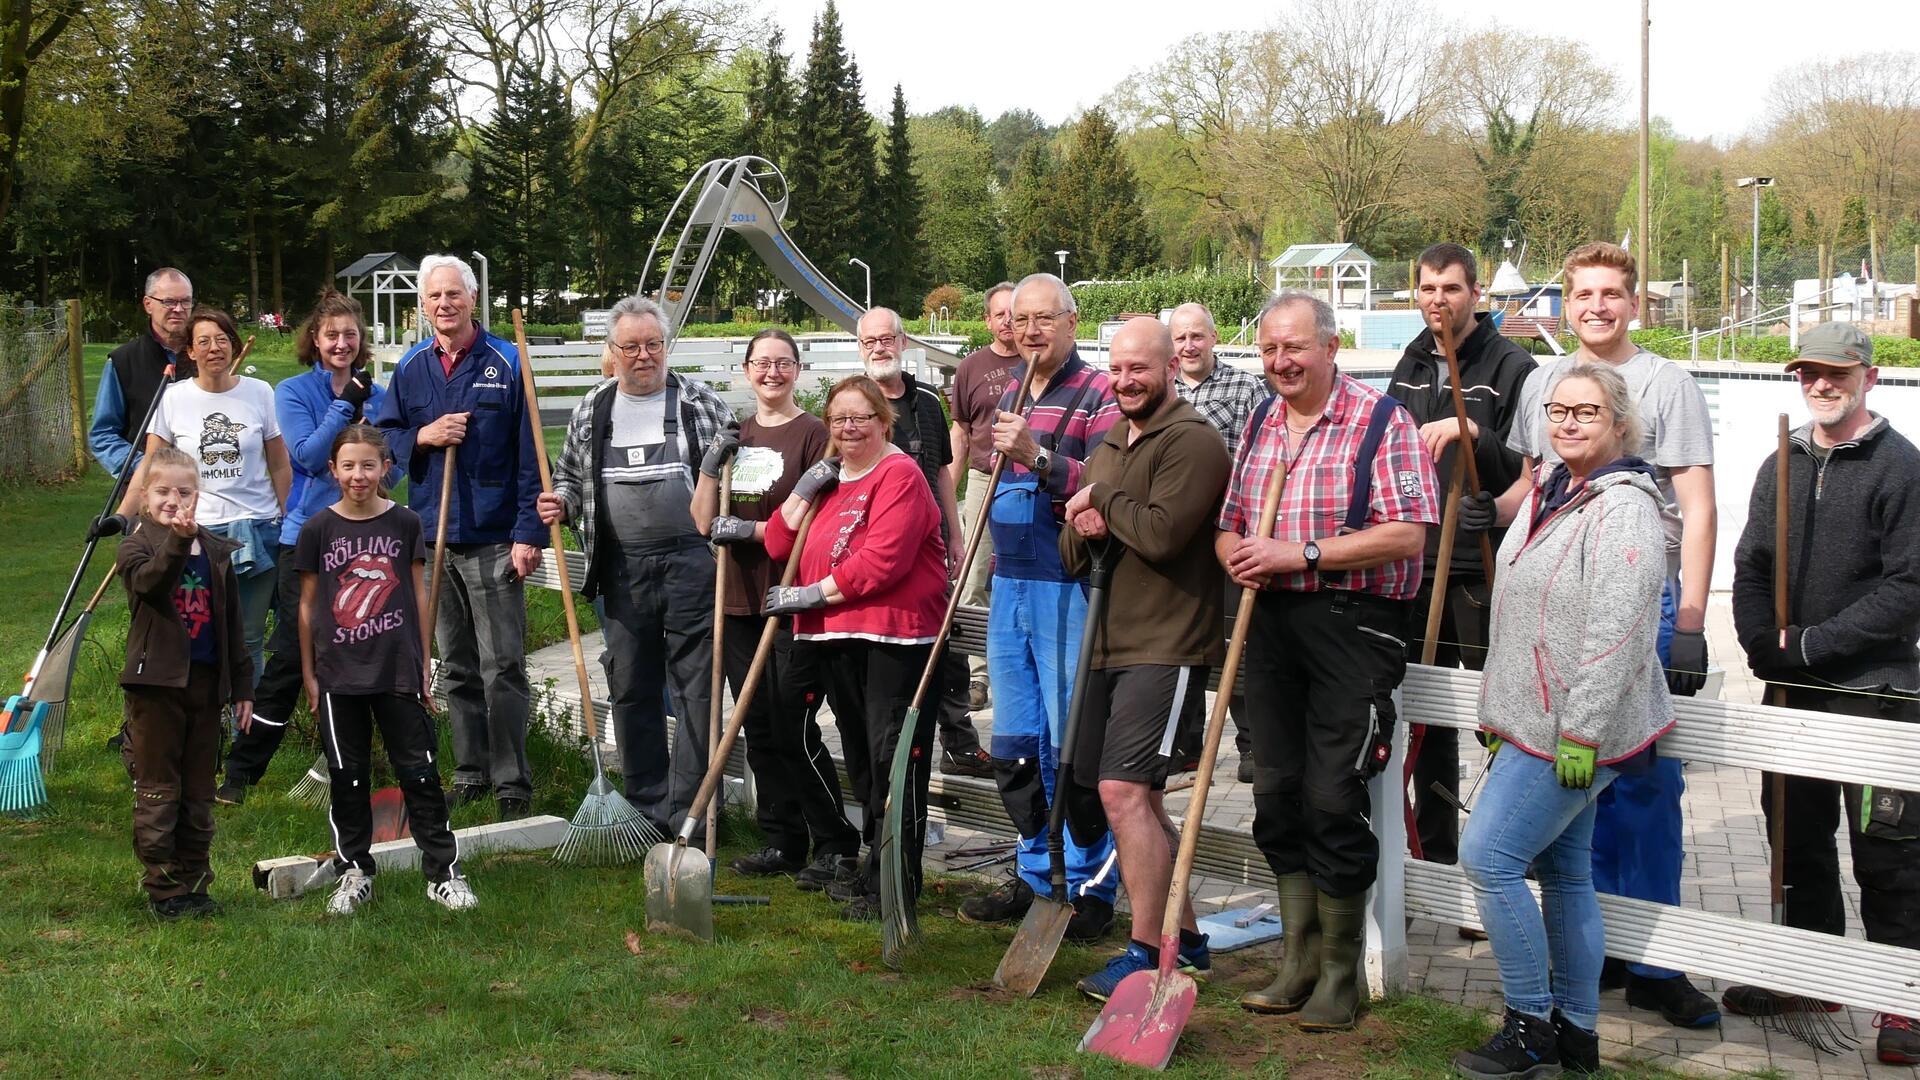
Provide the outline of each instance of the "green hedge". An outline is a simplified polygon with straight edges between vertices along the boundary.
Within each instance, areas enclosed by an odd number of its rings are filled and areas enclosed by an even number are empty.
[[[1241,320],[1255,318],[1270,293],[1259,281],[1232,275],[1161,274],[1127,282],[1084,284],[1073,289],[1082,327],[1090,330],[1124,312],[1153,314],[1189,301],[1206,304],[1220,327],[1237,327]]]
[[[1781,364],[1795,358],[1796,352],[1787,335],[1741,336],[1734,341],[1740,361]],[[1685,332],[1669,328],[1653,328],[1631,332],[1632,341],[1654,353],[1685,362],[1691,355],[1691,337]],[[1876,365],[1890,367],[1920,367],[1920,340],[1888,336],[1874,336],[1873,353]],[[1712,340],[1702,341],[1702,359],[1712,359]],[[1574,338],[1565,335],[1562,342],[1570,351],[1579,344]]]

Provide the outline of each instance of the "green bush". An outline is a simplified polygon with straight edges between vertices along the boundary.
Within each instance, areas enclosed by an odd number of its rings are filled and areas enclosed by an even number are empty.
[[[1782,364],[1796,357],[1796,351],[1787,335],[1741,336],[1734,340],[1739,359],[1746,362]],[[1683,361],[1691,358],[1691,338],[1687,332],[1669,328],[1651,328],[1632,332],[1631,337],[1635,343],[1659,355]],[[1876,365],[1890,367],[1920,367],[1920,340],[1888,336],[1874,336],[1873,352]],[[1702,359],[1712,359],[1713,339],[1702,339]],[[1570,351],[1578,346],[1577,340],[1570,336],[1563,337],[1563,343]]]
[[[1245,277],[1230,275],[1160,274],[1132,281],[1083,285],[1073,289],[1083,329],[1093,331],[1102,322],[1125,312],[1153,314],[1186,302],[1205,303],[1221,327],[1231,327],[1256,316],[1270,293],[1260,282]]]

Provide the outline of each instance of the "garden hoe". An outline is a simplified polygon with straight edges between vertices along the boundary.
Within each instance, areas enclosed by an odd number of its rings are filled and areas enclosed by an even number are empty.
[[[906,802],[901,796],[909,781],[916,748],[921,709],[939,668],[962,595],[958,587],[951,589],[945,613],[914,697],[904,716],[893,755],[879,841],[879,859],[883,964],[897,971],[905,949],[917,935],[916,901],[906,874],[902,842]],[[964,582],[976,556],[989,518],[988,512],[1008,458],[1003,454],[997,456],[987,482],[987,495],[981,511],[973,523],[955,581]],[[1029,361],[1013,402],[1013,413],[1023,412],[1033,385],[1036,367]]]
[[[1175,970],[1181,924],[1217,753],[1231,694],[1219,693],[1210,712],[1199,768],[1182,826],[1180,842],[1162,924],[1159,964],[1156,970],[1135,972],[1121,981],[1078,1047],[1126,1063],[1157,1070],[1164,1069],[1194,1008],[1198,988],[1191,977]],[[1219,685],[1230,689],[1239,673],[1257,590],[1243,589]],[[1288,462],[1281,460],[1274,465],[1254,536],[1270,537],[1284,489]]]
[[[1064,852],[1065,805],[1078,726],[1085,710],[1095,638],[1104,616],[1119,541],[1110,538],[1105,544],[1089,544],[1090,574],[1083,633],[1074,685],[1055,777],[1047,843],[1049,862],[1049,893],[1036,895],[992,979],[995,986],[1021,997],[1031,997],[1040,986],[1061,942],[1074,911],[1067,889]]]
[[[713,863],[704,852],[689,850],[689,841],[709,800],[715,796],[727,761],[772,654],[780,617],[768,617],[732,714],[711,756],[708,770],[674,841],[657,843],[648,853],[643,865],[648,929],[678,930],[708,942],[714,938],[713,917]],[[800,558],[818,503],[810,505],[800,524],[780,583],[784,586],[792,585],[797,575]],[[758,898],[738,898],[737,902],[757,902]]]

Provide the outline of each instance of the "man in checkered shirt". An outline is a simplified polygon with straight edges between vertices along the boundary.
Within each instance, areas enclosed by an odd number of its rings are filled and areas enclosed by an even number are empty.
[[[1279,975],[1268,988],[1242,995],[1243,1007],[1267,1013],[1298,1012],[1304,1030],[1344,1030],[1354,1025],[1362,995],[1355,976],[1364,941],[1365,894],[1374,881],[1378,858],[1367,781],[1387,765],[1396,714],[1391,696],[1404,675],[1413,599],[1419,588],[1427,529],[1438,522],[1439,494],[1432,463],[1406,410],[1394,407],[1370,462],[1360,462],[1362,444],[1385,395],[1337,370],[1338,330],[1331,307],[1307,293],[1288,292],[1271,299],[1260,316],[1257,341],[1264,369],[1279,395],[1244,435],[1218,522],[1216,553],[1235,582],[1258,591],[1246,644],[1246,689],[1252,709],[1255,817],[1252,832],[1276,879],[1286,942]],[[1282,462],[1288,473],[1271,539],[1256,535],[1269,479]],[[1355,498],[1355,483],[1364,474],[1371,486],[1364,504]],[[1350,532],[1342,526],[1356,509],[1359,521]]]
[[[1219,339],[1215,321],[1206,305],[1191,301],[1173,309],[1168,327],[1174,342],[1178,373],[1173,382],[1177,395],[1190,404],[1223,436],[1229,456],[1236,454],[1244,430],[1254,409],[1273,392],[1264,377],[1218,362],[1213,350]],[[1231,702],[1231,714],[1235,727],[1234,745],[1239,756],[1237,779],[1244,784],[1252,781],[1251,737],[1244,698],[1236,695]],[[1176,769],[1196,759],[1200,732],[1182,732],[1176,747]],[[1225,611],[1238,610],[1240,587],[1228,582]]]

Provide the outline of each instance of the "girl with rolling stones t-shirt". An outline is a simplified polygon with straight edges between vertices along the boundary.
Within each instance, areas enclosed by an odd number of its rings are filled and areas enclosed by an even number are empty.
[[[725,602],[725,675],[738,696],[762,632],[764,594],[780,580],[785,561],[770,558],[763,545],[767,521],[784,503],[802,473],[826,454],[830,436],[824,423],[798,406],[794,395],[800,376],[797,344],[785,330],[772,327],[750,340],[742,371],[757,400],[754,414],[741,422],[737,441],[723,435],[704,459],[692,506],[695,523],[730,561]],[[748,760],[758,786],[756,817],[768,845],[733,861],[732,870],[747,875],[793,874],[801,889],[822,890],[859,853],[860,837],[846,819],[833,765],[815,720],[822,694],[810,646],[794,643],[788,625],[782,621],[765,686],[756,695],[744,723]],[[729,459],[733,466],[729,504],[718,507],[718,473]]]
[[[373,873],[370,759],[372,727],[378,724],[405,801],[413,838],[420,849],[429,898],[452,911],[473,908],[478,902],[457,867],[457,850],[434,754],[437,741],[430,711],[429,632],[422,613],[428,607],[421,522],[413,512],[387,499],[382,482],[391,464],[383,437],[371,426],[352,423],[334,439],[329,467],[342,492],[340,500],[312,515],[299,531],[293,562],[301,577],[299,634],[304,682],[319,725],[331,781],[330,820],[337,850],[332,866],[341,879],[326,908],[329,915],[349,916],[371,899]]]

